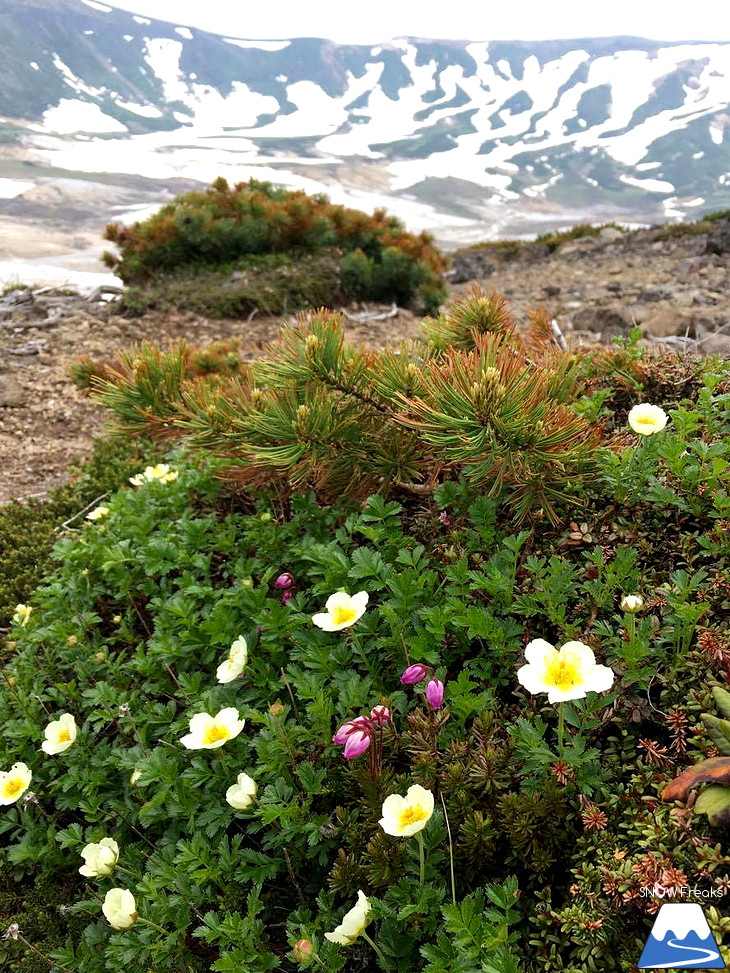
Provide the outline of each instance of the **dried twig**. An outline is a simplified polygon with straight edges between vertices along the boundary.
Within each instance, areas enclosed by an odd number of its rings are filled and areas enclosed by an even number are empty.
[[[54,529],[58,532],[64,529],[88,511],[92,507],[96,505],[101,500],[108,496],[109,492],[107,491],[93,500],[80,511],[67,520],[59,526]]]

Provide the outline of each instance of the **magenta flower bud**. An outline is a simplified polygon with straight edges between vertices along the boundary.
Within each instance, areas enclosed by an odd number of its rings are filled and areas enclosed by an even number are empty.
[[[288,572],[284,572],[278,577],[274,583],[274,587],[278,590],[285,590],[290,588],[295,584],[295,580],[292,574]]]
[[[346,722],[340,727],[332,738],[332,742],[338,745],[344,745],[351,734],[357,731],[369,732],[371,725],[370,718],[361,716]]]
[[[377,705],[371,710],[370,717],[377,725],[382,725],[388,722],[391,718],[389,709],[382,705]]]
[[[441,511],[439,515],[439,519],[441,523],[445,526],[451,526],[451,521],[446,511]]]
[[[428,702],[432,709],[437,710],[441,708],[444,696],[444,686],[443,682],[437,679],[432,679],[427,683],[425,694]]]
[[[403,685],[413,685],[420,682],[425,678],[429,671],[429,667],[423,664],[415,664],[406,668],[402,674],[400,680]]]
[[[354,730],[348,737],[344,747],[344,754],[345,759],[352,759],[361,755],[369,748],[371,740],[371,733],[360,730]]]
[[[294,594],[291,590],[283,590],[281,597],[281,604],[286,605],[291,598],[293,598]]]

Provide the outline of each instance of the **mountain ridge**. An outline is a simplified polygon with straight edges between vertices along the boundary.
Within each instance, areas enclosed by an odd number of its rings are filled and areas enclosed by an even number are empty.
[[[208,182],[220,174],[235,182],[256,176],[311,192],[326,191],[334,201],[369,209],[385,205],[414,230],[429,229],[445,242],[467,243],[485,236],[532,234],[571,222],[617,219],[630,223],[689,218],[730,205],[730,42],[649,40],[627,36],[539,41],[478,41],[399,37],[374,45],[341,44],[322,38],[252,40],[207,32],[114,9],[94,0],[0,0],[0,141],[22,146],[30,161],[80,172],[114,172]]]

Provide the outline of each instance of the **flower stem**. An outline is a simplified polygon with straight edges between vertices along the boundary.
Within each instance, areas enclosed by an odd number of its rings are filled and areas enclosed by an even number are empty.
[[[558,711],[558,755],[561,760],[563,757],[564,723],[564,703],[562,702],[557,703]]]
[[[376,676],[371,663],[359,639],[358,640],[352,631],[348,631],[348,635],[352,646],[359,654],[371,678],[374,687],[376,683]]]
[[[419,831],[418,836],[420,864],[420,872],[419,885],[421,889],[424,887],[425,881],[425,846],[423,833]]]
[[[154,922],[150,920],[140,916],[139,915],[137,921],[147,925],[155,929],[164,935],[169,937],[170,932]]]
[[[18,934],[17,938],[28,948],[37,955],[41,957],[44,961],[48,963],[50,967],[55,967],[65,973],[73,973],[68,967],[59,964],[48,957],[25,938],[22,934]]]
[[[384,968],[389,969],[389,964],[381,950],[363,929],[361,935],[366,942],[372,947]]]
[[[440,798],[443,808],[447,831],[449,839],[448,848],[450,864],[450,872],[452,901],[453,905],[456,906],[455,878],[453,848],[453,842],[449,819],[443,794],[440,794]]]

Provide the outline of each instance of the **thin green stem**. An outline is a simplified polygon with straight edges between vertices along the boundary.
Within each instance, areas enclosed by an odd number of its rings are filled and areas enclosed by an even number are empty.
[[[423,833],[419,831],[418,836],[419,849],[420,867],[420,874],[419,883],[421,890],[424,886],[425,882],[425,870],[426,866],[425,857],[425,845]]]
[[[381,950],[368,934],[363,930],[361,933],[362,938],[372,947],[385,969],[389,969],[389,964]]]
[[[221,748],[216,748],[216,752],[223,768],[225,774],[228,776],[228,771],[226,763],[221,751]]]
[[[562,702],[557,703],[558,711],[558,756],[562,760],[564,747],[563,748],[564,732],[564,703]]]
[[[52,960],[27,940],[20,932],[17,937],[24,945],[37,955],[39,956],[52,967],[55,967],[65,973],[73,973],[69,968],[58,963]]]
[[[443,794],[440,794],[440,798],[443,808],[449,841],[448,846],[450,865],[450,874],[451,884],[452,902],[455,907],[456,903],[455,878],[453,847],[453,842],[449,819]]]
[[[350,630],[348,634],[352,647],[359,653],[374,685],[376,684],[376,676],[371,663],[363,647],[352,631]]]
[[[164,935],[168,936],[172,934],[167,930],[150,920],[140,916],[138,916],[137,921],[147,925],[155,929]]]

